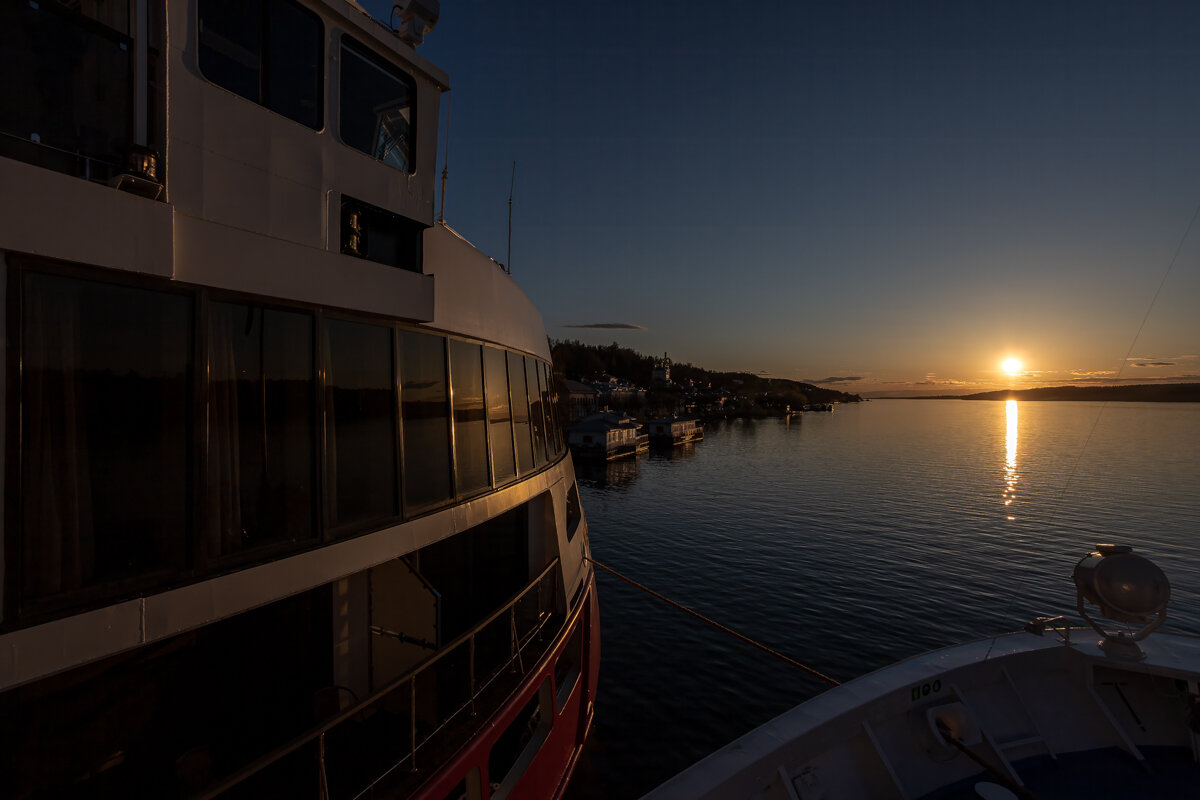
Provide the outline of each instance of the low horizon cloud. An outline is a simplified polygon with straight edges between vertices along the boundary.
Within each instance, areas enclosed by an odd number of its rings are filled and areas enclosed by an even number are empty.
[[[612,322],[609,323],[571,324],[566,324],[559,326],[564,328],[587,329],[614,330],[646,330],[644,326],[628,323],[618,323]]]
[[[863,376],[832,376],[822,379],[811,379],[803,382],[814,384],[845,383],[864,380]]]

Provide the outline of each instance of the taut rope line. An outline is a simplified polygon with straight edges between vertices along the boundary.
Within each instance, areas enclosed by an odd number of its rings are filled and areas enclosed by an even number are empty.
[[[686,613],[717,629],[761,650],[834,686],[840,685],[839,681],[789,657],[693,610],[602,564],[585,555],[586,560],[598,568],[606,572],[677,609]]]

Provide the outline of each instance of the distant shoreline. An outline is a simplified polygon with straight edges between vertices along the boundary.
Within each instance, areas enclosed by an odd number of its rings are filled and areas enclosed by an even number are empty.
[[[1145,384],[1122,386],[1065,386],[1018,390],[1000,390],[963,395],[948,395],[871,398],[875,400],[898,399],[916,399],[921,400],[938,399],[987,400],[1070,401],[1156,402],[1200,402],[1200,383],[1179,383],[1175,384]]]

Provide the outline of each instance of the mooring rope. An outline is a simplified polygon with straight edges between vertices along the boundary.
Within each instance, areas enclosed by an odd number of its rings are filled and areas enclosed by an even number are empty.
[[[681,611],[686,613],[717,629],[761,650],[834,686],[840,685],[839,681],[789,657],[734,630],[679,603],[595,560],[585,555],[586,560],[598,568]]]

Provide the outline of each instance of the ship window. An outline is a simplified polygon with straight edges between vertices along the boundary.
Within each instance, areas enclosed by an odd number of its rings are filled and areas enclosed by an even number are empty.
[[[402,407],[404,462],[404,497],[407,511],[418,511],[444,503],[452,497],[447,375],[444,337],[402,330],[401,343]]]
[[[4,79],[0,81],[0,155],[87,179],[105,181],[124,169],[133,139],[133,40],[127,36],[128,3],[83,3],[84,11],[70,10],[61,2],[0,2],[0,53],[4,54]]]
[[[398,513],[395,446],[396,440],[393,332],[390,327],[330,319],[326,331],[330,367],[327,382],[327,467],[334,526],[343,526],[391,517]]]
[[[532,452],[535,466],[540,466],[546,462],[546,424],[540,386],[541,371],[539,365],[533,358],[525,357],[525,364],[528,398],[533,439]]]
[[[211,558],[269,542],[306,540],[313,536],[314,415],[313,318],[308,314],[213,302],[209,319],[208,470],[206,549]]]
[[[311,128],[322,128],[323,27],[319,16],[290,0],[199,0],[199,63],[201,71],[213,83]]]
[[[490,347],[484,347],[485,380],[488,410],[488,432],[490,444],[492,472],[497,486],[516,476],[515,470],[512,423],[512,414],[509,394],[505,351]]]
[[[550,720],[543,710],[543,698],[550,694],[550,678],[547,678],[535,696],[530,699],[492,746],[488,762],[488,779],[491,784],[496,787],[490,797],[498,799],[508,797],[546,738],[550,727]]]
[[[542,394],[544,412],[547,420],[547,449],[551,458],[555,457],[561,452],[561,427],[558,421],[554,400],[555,396],[552,371],[548,363],[541,362]]]
[[[518,474],[524,474],[533,469],[533,449],[528,397],[526,389],[526,374],[523,357],[515,353],[508,352],[508,368],[514,435],[516,446]]]
[[[28,272],[24,279],[21,392],[22,566],[22,595],[27,598],[45,597],[185,565],[189,507],[193,326],[192,297]]]
[[[580,677],[582,660],[582,645],[583,625],[581,617],[563,650],[556,661],[554,673],[557,711],[561,712],[569,699]]]
[[[572,540],[579,529],[582,518],[582,511],[577,484],[573,483],[567,493],[566,500],[566,530],[568,543]]]
[[[451,383],[453,398],[454,441],[457,484],[458,495],[471,494],[488,488],[490,483],[487,442],[487,420],[485,414],[481,346],[451,339],[450,346],[451,370]]]
[[[344,143],[400,170],[414,172],[413,119],[416,91],[412,78],[349,37],[343,37],[341,50],[340,109],[340,136]]]
[[[341,253],[416,272],[422,272],[422,232],[425,226],[415,221],[343,194],[341,204]]]

